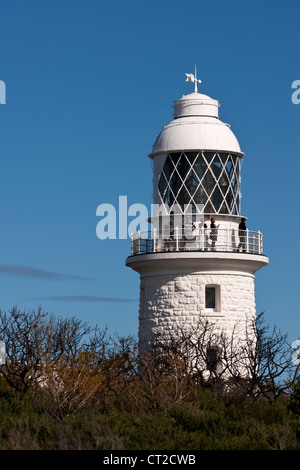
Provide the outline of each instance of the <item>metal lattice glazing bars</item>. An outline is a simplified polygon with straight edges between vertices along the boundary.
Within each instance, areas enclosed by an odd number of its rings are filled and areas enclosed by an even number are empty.
[[[158,192],[161,202],[170,207],[177,203],[183,209],[185,205],[191,206],[195,212],[197,205],[204,205],[204,213],[227,214],[240,215],[240,170],[241,160],[237,155],[224,153],[206,152],[203,151],[198,153],[194,152],[174,153],[168,154],[161,174],[158,183]]]

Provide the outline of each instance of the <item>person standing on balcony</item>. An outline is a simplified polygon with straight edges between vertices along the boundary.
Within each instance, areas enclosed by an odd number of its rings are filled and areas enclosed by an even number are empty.
[[[246,250],[246,223],[245,225],[246,218],[242,218],[240,223],[239,225],[239,229],[238,233],[240,242],[238,246],[238,251],[241,247],[244,253]]]
[[[217,240],[217,229],[219,228],[219,224],[217,227],[215,224],[216,221],[215,218],[212,218],[210,227],[211,229],[210,238],[212,242],[211,245],[211,251],[216,251],[215,248],[215,244]]]
[[[207,225],[205,221],[204,222],[204,226],[203,224],[204,232],[204,250],[207,251],[208,249],[209,244],[208,240]]]

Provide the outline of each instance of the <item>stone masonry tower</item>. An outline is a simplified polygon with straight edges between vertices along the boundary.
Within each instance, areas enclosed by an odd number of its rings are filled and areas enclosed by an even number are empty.
[[[230,127],[219,119],[219,102],[198,92],[196,74],[187,74],[187,80],[195,84],[195,91],[174,102],[174,118],[158,135],[149,156],[153,163],[153,189],[154,207],[159,207],[159,211],[150,217],[153,228],[149,233],[132,234],[131,256],[126,259],[126,264],[140,274],[139,338],[141,346],[153,339],[156,333],[168,337],[179,326],[197,328],[200,316],[207,318],[230,335],[236,325],[243,325],[256,316],[254,278],[255,272],[268,264],[268,258],[263,255],[262,234],[239,225],[243,218],[247,227],[247,217],[241,215],[241,164],[244,157],[237,140]]]

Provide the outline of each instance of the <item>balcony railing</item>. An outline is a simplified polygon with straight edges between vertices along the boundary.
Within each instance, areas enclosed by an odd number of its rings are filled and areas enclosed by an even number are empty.
[[[200,251],[233,252],[243,252],[253,254],[263,254],[263,237],[262,233],[248,230],[242,231],[230,228],[218,229],[203,228],[194,230],[180,229],[176,227],[172,230],[159,230],[154,228],[153,231],[145,232],[138,232],[131,235],[131,256],[154,253],[194,251],[198,252]]]

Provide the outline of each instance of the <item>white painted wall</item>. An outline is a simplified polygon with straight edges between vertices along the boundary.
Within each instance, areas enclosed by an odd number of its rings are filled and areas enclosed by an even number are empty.
[[[194,328],[199,324],[199,318],[205,316],[211,321],[217,323],[218,327],[230,335],[236,326],[248,323],[256,316],[255,299],[254,276],[250,274],[191,273],[183,275],[149,275],[141,276],[140,293],[139,326],[139,338],[142,343],[151,339],[155,333],[163,334],[167,338],[176,330],[178,326]],[[215,285],[220,286],[220,307],[213,311],[205,309],[205,285]]]

